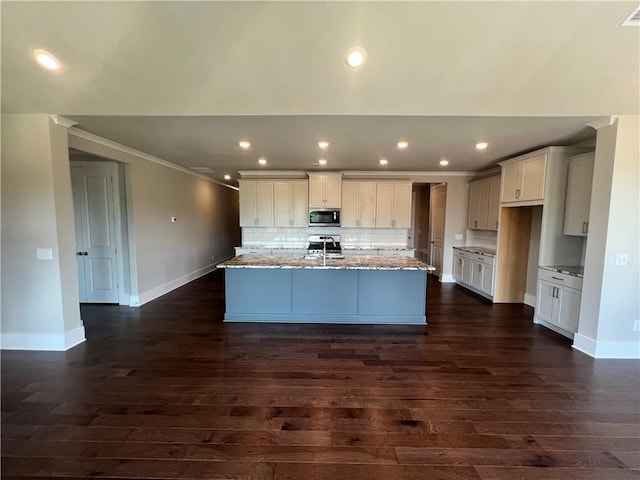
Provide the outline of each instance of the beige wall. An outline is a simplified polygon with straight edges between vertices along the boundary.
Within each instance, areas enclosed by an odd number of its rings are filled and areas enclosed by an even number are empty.
[[[127,211],[130,228],[129,232],[134,276],[138,275],[131,290],[140,296],[141,301],[145,301],[173,288],[182,280],[189,279],[210,268],[215,263],[234,254],[233,247],[241,244],[238,217],[238,191],[193,175],[147,160],[136,155],[82,138],[70,134],[69,146],[96,155],[124,163],[127,188]],[[170,217],[177,217],[177,222],[171,224]]]
[[[2,321],[3,347],[6,335],[58,335],[64,337],[65,333],[81,327],[79,308],[72,206],[66,129],[53,124],[46,114],[2,115],[2,237],[1,242],[2,260]],[[38,260],[35,253],[38,248],[53,249],[53,260]]]
[[[633,332],[633,322],[640,319],[639,295],[640,287],[640,225],[639,210],[640,192],[639,188],[640,170],[640,125],[638,116],[621,116],[612,125],[598,130],[596,148],[589,228],[585,258],[585,267],[580,320],[576,346],[597,356],[633,356],[640,359],[640,332]],[[627,266],[616,265],[616,254],[628,254]]]

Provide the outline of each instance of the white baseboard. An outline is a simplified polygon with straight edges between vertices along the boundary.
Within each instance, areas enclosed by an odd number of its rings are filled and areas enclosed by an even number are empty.
[[[440,282],[443,283],[455,283],[455,279],[454,279],[453,275],[449,274],[444,274],[440,276]]]
[[[533,295],[526,293],[525,294],[524,299],[524,303],[527,305],[535,308],[536,301],[536,297]]]
[[[620,359],[640,359],[640,343],[632,341],[597,341],[580,334],[575,334],[573,348],[595,358]]]
[[[192,281],[215,270],[216,270],[218,264],[223,262],[232,257],[228,257],[216,263],[207,266],[183,276],[159,286],[145,292],[137,296],[132,296],[129,305],[134,307],[143,305]]]
[[[85,331],[83,325],[62,334],[48,333],[4,333],[0,336],[1,348],[4,350],[28,350],[51,351],[65,351],[85,341]]]

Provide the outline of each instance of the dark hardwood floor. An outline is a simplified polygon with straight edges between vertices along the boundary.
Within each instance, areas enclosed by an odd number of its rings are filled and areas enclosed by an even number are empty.
[[[491,305],[458,287],[429,281],[428,326],[369,326],[266,324],[223,324],[223,271],[217,271],[142,307],[82,306],[87,342],[64,353],[3,351],[2,356],[2,478],[165,478],[305,480],[411,479],[532,479],[640,479],[640,374],[638,361],[595,360],[572,349],[568,340],[531,323],[532,309],[521,305]]]

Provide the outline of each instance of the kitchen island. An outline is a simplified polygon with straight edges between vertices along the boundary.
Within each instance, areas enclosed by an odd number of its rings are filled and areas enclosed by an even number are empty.
[[[337,323],[404,324],[426,324],[426,273],[434,268],[411,257],[357,256],[348,256],[344,258],[305,258],[300,255],[240,255],[218,266],[225,269],[225,321],[248,322]]]

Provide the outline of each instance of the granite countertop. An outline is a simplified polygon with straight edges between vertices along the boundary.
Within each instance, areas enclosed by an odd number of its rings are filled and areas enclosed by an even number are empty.
[[[584,267],[582,266],[566,266],[544,265],[540,265],[539,268],[560,273],[578,277],[583,279]]]
[[[295,269],[349,269],[372,270],[415,270],[432,271],[436,268],[410,257],[368,255],[350,256],[340,259],[327,258],[325,266],[321,256],[315,259],[306,259],[302,256],[287,254],[282,255],[274,254],[270,255],[253,254],[249,255],[241,255],[222,263],[217,267],[226,268],[272,268]]]
[[[342,249],[343,251],[347,250],[352,251],[356,250],[363,251],[413,251],[416,249],[404,247],[373,247],[351,246],[344,246],[343,244]]]
[[[497,250],[483,247],[469,246],[455,246],[452,248],[472,253],[488,256],[495,257],[496,255],[496,251]]]

